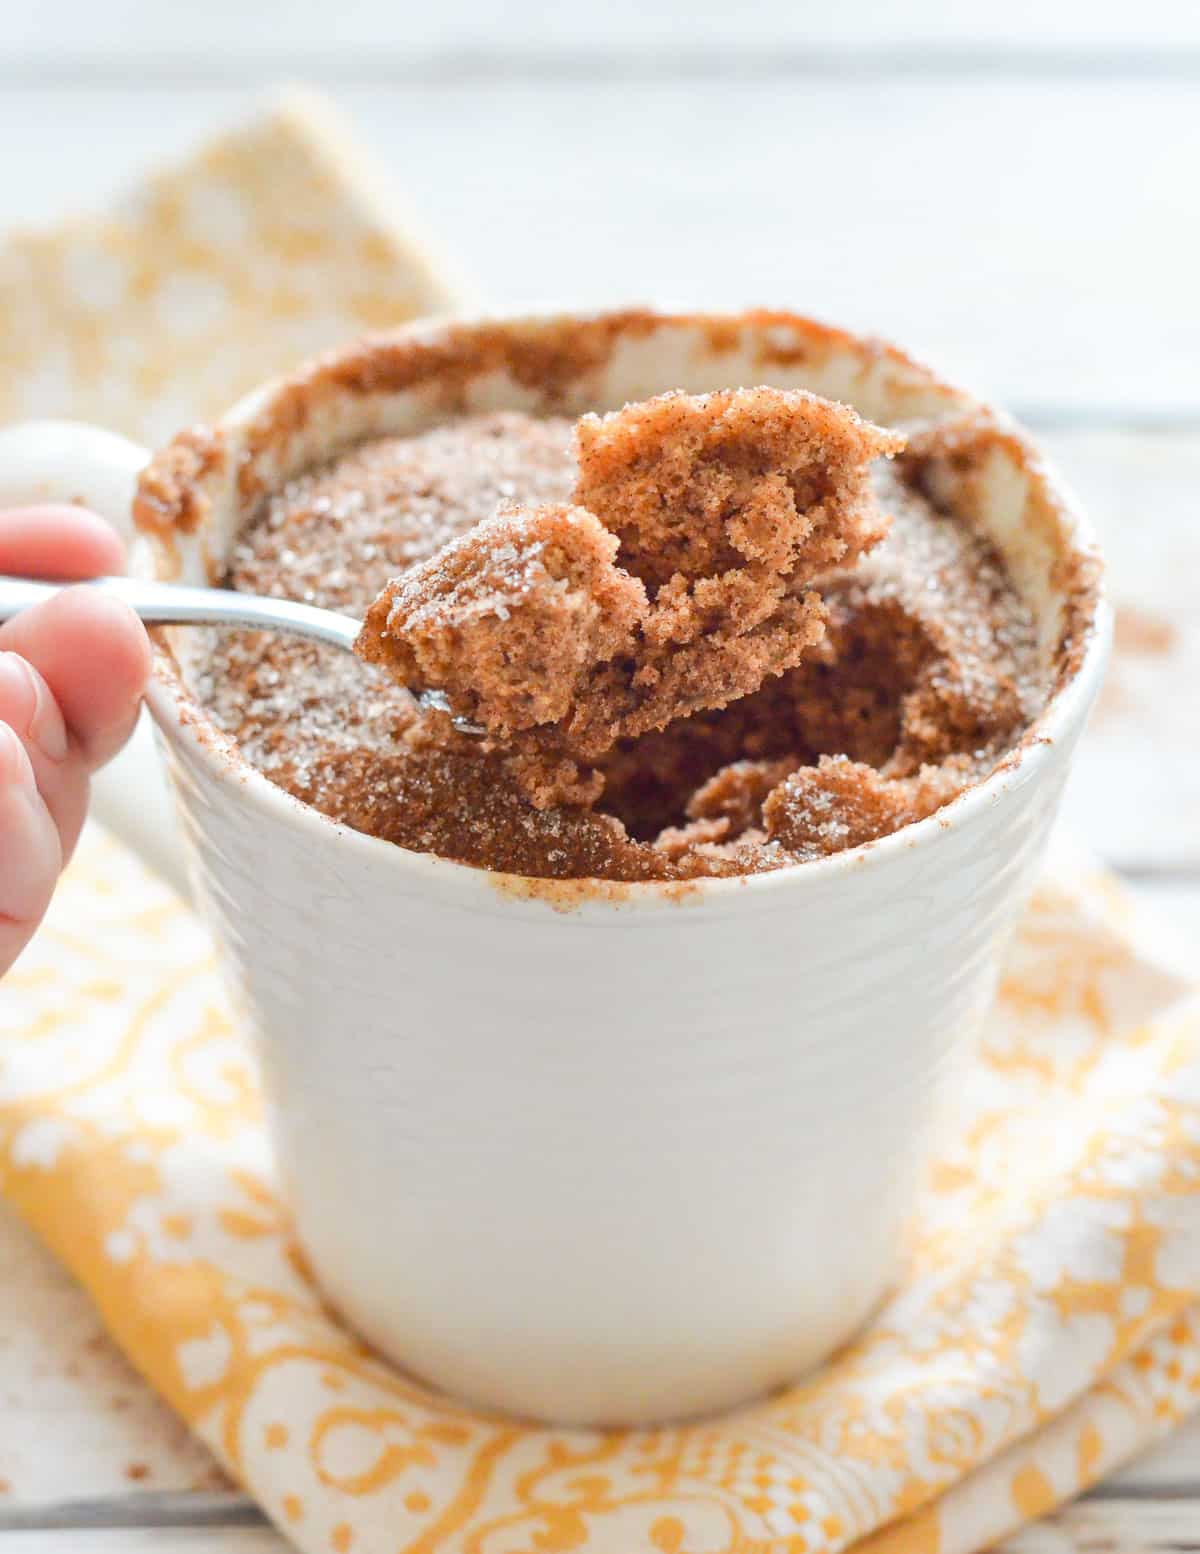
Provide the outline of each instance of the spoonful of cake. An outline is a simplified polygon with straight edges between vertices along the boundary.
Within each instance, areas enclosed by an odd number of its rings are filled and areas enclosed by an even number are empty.
[[[694,396],[671,392],[601,417],[586,414],[574,429],[579,474],[571,503],[536,507],[509,505],[387,585],[368,610],[356,651],[417,691],[437,686],[452,713],[483,729],[501,747],[535,807],[591,801],[599,790],[593,764],[616,744],[702,710],[721,708],[795,666],[824,636],[826,613],[813,581],[852,565],[888,531],[869,476],[872,460],[899,452],[905,438],[867,423],[848,407],[805,392],[756,387]]]

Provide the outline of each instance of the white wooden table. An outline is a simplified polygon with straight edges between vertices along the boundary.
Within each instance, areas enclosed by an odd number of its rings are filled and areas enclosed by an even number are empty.
[[[399,189],[496,302],[669,300],[788,305],[892,335],[1018,410],[1035,427],[1090,506],[1108,546],[1120,619],[1116,662],[1067,803],[1074,829],[1169,917],[1181,954],[1195,962],[1200,933],[1200,306],[1200,6],[1168,0],[1013,0],[985,6],[966,0],[653,4],[653,0],[611,0],[600,8],[453,0],[418,10],[382,0],[209,0],[204,6],[133,0],[42,0],[41,5],[0,5],[0,224],[40,222],[101,199],[151,162],[179,151],[245,105],[257,87],[297,76],[327,87],[389,163]],[[96,1554],[139,1549],[244,1554],[283,1550],[280,1541],[113,1351],[84,1297],[22,1228],[0,1213],[0,1554]],[[1200,1425],[1009,1545],[1010,1550],[1179,1550],[1200,1548]]]

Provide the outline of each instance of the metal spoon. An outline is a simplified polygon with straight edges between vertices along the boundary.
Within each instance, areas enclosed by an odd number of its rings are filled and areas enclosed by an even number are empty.
[[[88,586],[127,603],[146,625],[206,625],[282,632],[352,651],[362,623],[337,612],[289,600],[218,589],[187,586],[119,576],[101,577],[74,582],[46,581],[0,576],[0,624],[29,607],[49,598],[69,586]],[[432,689],[412,694],[423,709],[452,712],[444,691]],[[461,733],[479,736],[487,731],[467,718],[452,716],[454,728]]]

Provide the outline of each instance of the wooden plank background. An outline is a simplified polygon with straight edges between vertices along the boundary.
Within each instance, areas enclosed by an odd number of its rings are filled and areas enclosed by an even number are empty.
[[[893,336],[1028,419],[1083,497],[1105,538],[1119,617],[1117,654],[1067,801],[1068,822],[1154,906],[1186,963],[1200,935],[1200,511],[1200,6],[1168,0],[1045,0],[818,3],[814,0],[671,3],[619,0],[595,7],[454,0],[423,8],[378,0],[227,0],[165,5],[159,0],[48,0],[0,6],[0,224],[38,224],[101,203],[140,173],[248,109],[262,88],[298,77],[328,90],[383,161],[402,201],[497,304],[651,301],[783,304]],[[82,1294],[20,1226],[0,1216],[0,1554],[106,1554],[133,1549],[260,1554],[283,1546],[112,1350]],[[1200,1543],[1200,1429],[1193,1428],[1089,1498],[1008,1544],[1021,1554],[1074,1550],[1177,1551]]]

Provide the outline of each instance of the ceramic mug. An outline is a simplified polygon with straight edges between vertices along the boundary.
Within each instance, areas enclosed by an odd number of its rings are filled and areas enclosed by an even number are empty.
[[[1021,434],[899,352],[789,314],[667,315],[639,312],[431,323],[357,345],[249,396],[203,437],[179,442],[169,460],[168,497],[139,503],[158,535],[134,555],[135,567],[191,582],[216,577],[242,520],[279,482],[363,436],[414,432],[456,412],[505,408],[576,414],[675,388],[697,391],[764,382],[816,390],[892,426],[962,419],[962,436],[930,476],[937,500],[968,509],[1001,551],[1034,610],[1052,695],[1036,726],[995,773],[928,819],[868,846],[759,877],[668,884],[548,886],[409,851],[337,825],[254,772],[191,699],[187,632],[163,633],[149,696],[190,850],[192,878],[255,1036],[278,1164],[301,1240],[325,1292],[366,1339],[418,1377],[482,1406],[563,1422],[632,1425],[724,1408],[795,1378],[852,1335],[887,1292],[943,1080],[989,1005],[1001,949],[1037,865],[1106,655],[1109,625],[1089,528]],[[0,441],[0,498],[81,497],[127,527],[132,486],[146,454],[96,430],[55,424],[12,429]]]

